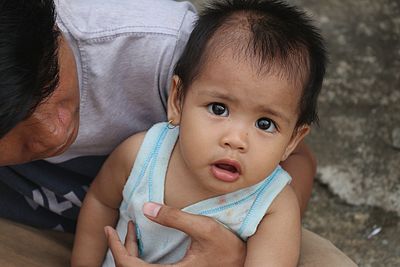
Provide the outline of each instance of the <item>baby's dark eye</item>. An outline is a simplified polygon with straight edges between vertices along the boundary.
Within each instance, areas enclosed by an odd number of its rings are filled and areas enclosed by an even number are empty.
[[[275,132],[276,130],[276,126],[274,122],[270,119],[266,118],[261,118],[257,120],[255,124],[257,125],[255,126],[261,130],[268,132]]]
[[[212,114],[219,116],[223,116],[225,117],[229,115],[229,113],[228,109],[224,104],[220,103],[212,103],[207,106],[209,112]]]

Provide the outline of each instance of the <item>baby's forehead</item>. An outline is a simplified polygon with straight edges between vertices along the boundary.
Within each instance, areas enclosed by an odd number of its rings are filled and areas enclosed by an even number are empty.
[[[210,84],[216,84],[215,89],[222,88],[226,91],[229,91],[230,86],[243,88],[241,89],[249,94],[255,94],[255,98],[258,95],[256,90],[262,90],[257,92],[267,92],[272,87],[281,88],[288,91],[297,98],[300,98],[302,94],[304,86],[304,80],[300,78],[300,75],[293,75],[280,65],[279,62],[273,63],[261,69],[251,58],[236,57],[230,50],[229,52],[225,51],[224,53],[216,53],[216,55],[208,57],[207,62],[204,62],[204,66],[200,70],[199,74],[195,80],[198,79],[202,83],[206,82]],[[268,94],[262,94],[267,97],[268,97]]]
[[[295,90],[303,90],[308,80],[309,73],[308,66],[305,62],[299,62],[299,60],[293,57],[293,60],[287,59],[283,59],[279,57],[274,57],[268,60],[261,61],[256,55],[250,55],[239,48],[235,50],[235,46],[230,47],[226,46],[221,46],[219,47],[208,47],[206,54],[208,55],[203,58],[202,66],[199,70],[199,76],[201,76],[205,68],[215,67],[215,65],[222,64],[230,64],[235,66],[244,65],[248,67],[257,79],[264,79],[268,77],[274,76],[286,83]],[[240,75],[240,69],[233,69],[238,72],[237,75]]]
[[[310,72],[310,62],[308,49],[302,43],[285,43],[280,46],[276,44],[270,44],[258,36],[246,23],[242,23],[243,19],[239,16],[234,22],[226,23],[220,26],[208,41],[201,57],[200,69],[207,64],[212,64],[214,60],[226,56],[230,56],[238,62],[246,62],[254,71],[258,75],[264,76],[267,75],[278,75],[285,78],[297,86],[301,83],[302,89],[307,82]],[[239,21],[239,25],[234,24]]]

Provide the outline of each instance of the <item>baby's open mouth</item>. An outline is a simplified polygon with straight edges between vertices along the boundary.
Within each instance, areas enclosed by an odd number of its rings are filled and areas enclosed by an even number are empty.
[[[241,171],[240,166],[236,161],[230,160],[224,160],[222,161],[216,162],[212,165],[211,166],[211,172],[214,176],[216,178],[219,180],[226,182],[233,182],[239,179]]]
[[[232,165],[228,164],[215,164],[215,166],[219,168],[233,173],[237,173],[238,171],[236,167]]]

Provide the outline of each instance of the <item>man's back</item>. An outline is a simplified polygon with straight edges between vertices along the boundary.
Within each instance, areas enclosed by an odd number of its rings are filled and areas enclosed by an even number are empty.
[[[61,162],[69,159],[87,155],[107,155],[123,140],[134,133],[147,129],[150,125],[166,119],[166,101],[173,69],[176,61],[180,55],[191,31],[195,18],[195,12],[193,6],[188,3],[184,3],[154,0],[138,1],[127,0],[99,1],[94,0],[84,1],[73,0],[57,2],[58,24],[74,53],[76,60],[81,98],[80,111],[80,128],[78,136],[73,145],[63,154],[48,160],[52,162]]]

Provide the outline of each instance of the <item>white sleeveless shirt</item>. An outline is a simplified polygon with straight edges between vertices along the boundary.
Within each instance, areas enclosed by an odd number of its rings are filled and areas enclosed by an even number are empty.
[[[147,262],[163,264],[174,263],[183,258],[190,244],[190,238],[184,233],[177,230],[159,225],[151,221],[144,216],[142,210],[143,204],[150,201],[164,204],[164,186],[167,169],[171,154],[179,134],[179,127],[170,130],[165,123],[158,123],[147,132],[137,156],[131,173],[123,190],[123,200],[120,207],[120,217],[116,228],[121,239],[124,240],[127,232],[127,223],[131,220],[135,222],[140,257]],[[213,218],[234,232],[244,241],[255,233],[258,225],[266,213],[273,200],[292,179],[279,165],[270,175],[255,185],[234,192],[204,200],[184,208],[181,210],[194,214],[205,215]],[[115,266],[111,252],[108,251],[103,267]]]

